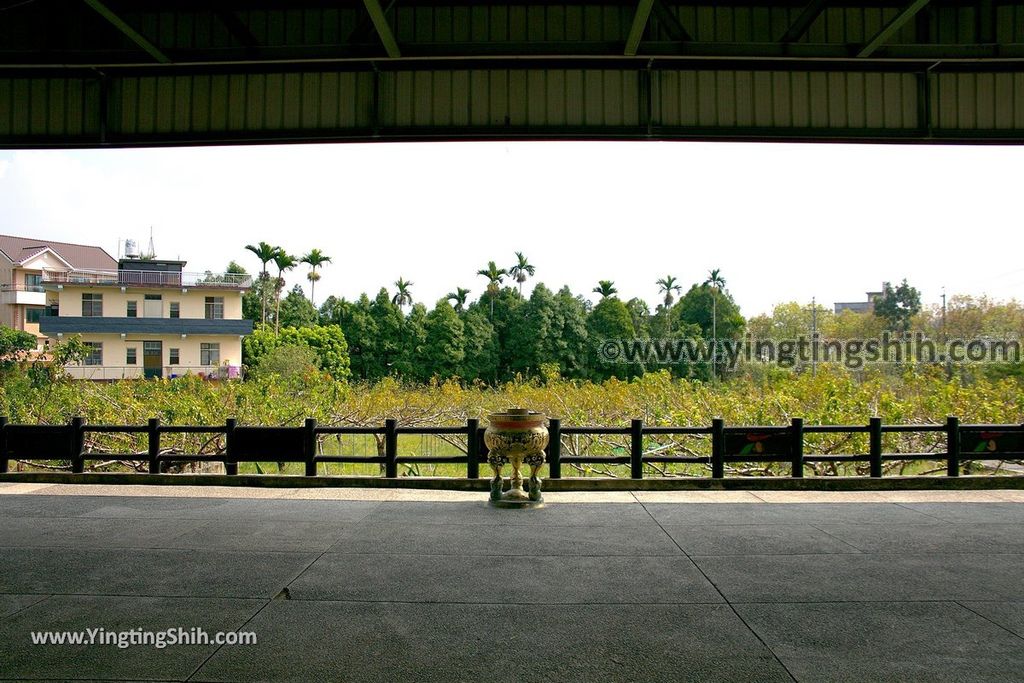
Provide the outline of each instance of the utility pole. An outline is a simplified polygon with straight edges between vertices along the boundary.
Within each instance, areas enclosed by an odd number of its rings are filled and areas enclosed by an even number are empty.
[[[812,297],[812,357],[811,361],[812,373],[812,377],[816,376],[816,364],[818,352],[817,318],[816,297]]]
[[[941,338],[944,345],[947,341],[946,328],[946,324],[947,304],[945,287],[943,286],[941,295],[942,303],[942,313]]]

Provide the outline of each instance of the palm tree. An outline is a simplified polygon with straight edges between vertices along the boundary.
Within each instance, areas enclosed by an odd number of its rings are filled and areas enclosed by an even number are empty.
[[[619,292],[614,286],[614,282],[609,280],[600,280],[597,287],[595,287],[592,291],[601,295],[602,299],[617,293]]]
[[[410,281],[406,281],[401,277],[393,284],[397,287],[397,292],[391,301],[401,309],[406,305],[411,305],[413,301],[411,295],[410,288],[414,283]]]
[[[508,273],[519,285],[519,292],[522,296],[522,289],[523,285],[527,279],[535,274],[535,267],[529,263],[522,252],[515,252],[518,262],[508,269]]]
[[[718,344],[717,341],[717,296],[726,283],[721,274],[719,269],[714,269],[709,272],[708,277],[702,285],[712,287],[713,316],[712,323],[712,377],[714,380],[717,376],[717,362],[716,353]]]
[[[454,301],[454,307],[457,312],[463,312],[470,290],[465,288],[457,287],[456,291],[450,293],[446,296],[446,300],[450,301]]]
[[[279,249],[273,260],[278,270],[278,276],[275,288],[276,304],[275,327],[275,334],[279,334],[280,326],[280,314],[281,294],[285,285],[285,281],[283,277],[283,273],[294,268],[298,264],[298,260],[294,257],[286,253],[283,249]]]
[[[259,277],[262,283],[261,292],[261,319],[262,323],[266,324],[266,307],[267,283],[269,279],[269,275],[267,271],[267,264],[274,259],[280,248],[262,241],[255,245],[246,245],[245,249],[250,251],[255,254],[262,264],[262,269]]]
[[[314,297],[315,287],[315,283],[320,279],[320,275],[316,269],[332,261],[331,257],[324,255],[319,249],[314,248],[307,254],[301,257],[300,262],[310,265],[310,272],[306,275],[311,284],[311,292],[310,301],[315,305]]]
[[[493,320],[494,304],[494,298],[498,293],[504,277],[508,275],[508,271],[504,269],[499,269],[494,261],[490,261],[487,268],[477,271],[478,275],[486,277],[489,280],[487,290],[490,300],[490,316]]]
[[[664,304],[666,309],[672,306],[674,299],[673,293],[681,293],[681,287],[677,282],[677,278],[671,275],[669,275],[664,278],[659,279],[655,282],[659,287],[659,291],[664,294]]]

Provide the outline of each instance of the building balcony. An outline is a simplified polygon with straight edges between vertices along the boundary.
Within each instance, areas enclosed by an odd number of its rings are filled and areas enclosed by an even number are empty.
[[[81,334],[168,335],[247,335],[252,333],[253,325],[251,320],[158,318],[98,317],[84,317],[44,316],[40,321],[40,332],[50,337],[62,335]]]
[[[0,303],[5,304],[40,306],[46,306],[46,294],[45,290],[42,286],[34,285],[11,284],[0,285]]]
[[[252,276],[245,274],[203,272],[205,273],[132,270],[103,271],[99,270],[80,270],[68,272],[43,270],[42,283],[49,286],[66,284],[93,286],[199,288],[248,290],[252,284]]]

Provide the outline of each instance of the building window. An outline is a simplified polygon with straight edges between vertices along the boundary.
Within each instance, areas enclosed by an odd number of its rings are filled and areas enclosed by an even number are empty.
[[[138,312],[137,301],[127,301],[127,309],[126,313],[127,317],[132,318],[137,317]]]
[[[219,365],[220,361],[220,347],[219,343],[201,343],[201,355],[200,364],[204,366],[213,365]]]
[[[126,350],[126,365],[137,365],[137,349],[134,347],[127,347]]]
[[[28,307],[26,310],[26,323],[39,323],[41,318],[44,314],[44,307]]]
[[[169,302],[169,318],[180,318],[180,302],[174,301]]]
[[[86,354],[84,358],[84,365],[89,366],[99,366],[103,365],[103,344],[100,342],[84,342],[86,349]]]
[[[224,297],[205,297],[205,319],[224,319]]]
[[[42,274],[25,274],[24,281],[26,291],[35,292],[40,292],[44,291],[42,287]]]
[[[169,348],[169,365],[180,365],[180,350],[177,348]]]
[[[82,317],[102,317],[103,313],[102,308],[102,294],[82,293]]]

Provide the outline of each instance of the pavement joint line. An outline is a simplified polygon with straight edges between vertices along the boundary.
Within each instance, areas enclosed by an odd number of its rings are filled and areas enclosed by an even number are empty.
[[[52,598],[58,594],[15,593],[12,593],[9,595],[24,595],[43,596],[39,599],[34,601],[17,609],[13,612],[0,616],[0,621],[8,619],[24,611],[41,604]],[[1,594],[8,594],[6,593],[0,593]]]
[[[182,680],[188,682],[226,645],[221,644],[207,657],[187,676]],[[235,633],[241,630],[267,608],[273,600],[273,598],[266,600],[265,604],[258,609],[238,626],[234,630]]]
[[[731,603],[717,585],[686,551],[653,515],[643,502],[639,503],[651,518],[673,542],[697,570],[719,595],[732,612],[748,630],[762,645],[767,651],[771,652],[772,656],[782,669],[794,682],[799,681],[785,664],[779,656],[768,644],[747,622]]]
[[[1019,640],[1024,641],[1024,636],[987,616],[976,611],[964,603],[968,601],[955,600],[953,603],[972,613],[986,621],[995,625],[1001,629],[1009,633]]]
[[[819,523],[808,523],[809,526],[823,533],[827,536],[856,550],[860,553],[867,553],[870,552],[853,544],[837,536],[818,526]]]
[[[897,506],[917,513],[932,518],[939,522],[947,522],[949,521],[943,518],[935,515],[909,506],[915,503],[898,502],[892,503]]]

